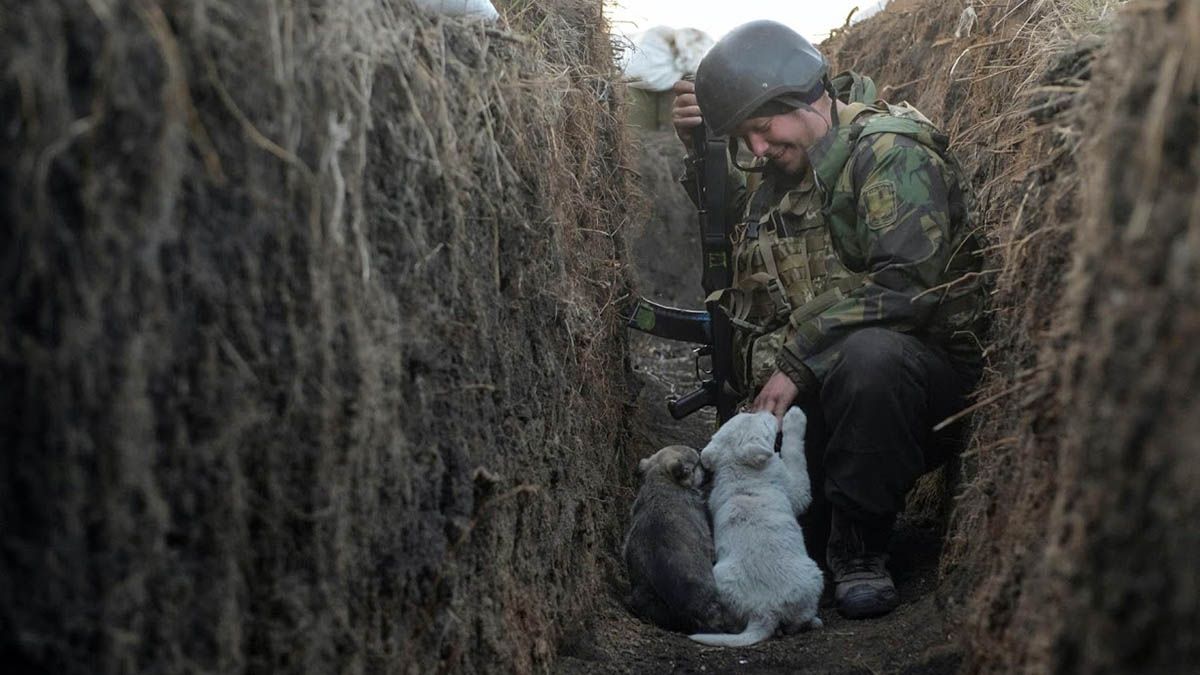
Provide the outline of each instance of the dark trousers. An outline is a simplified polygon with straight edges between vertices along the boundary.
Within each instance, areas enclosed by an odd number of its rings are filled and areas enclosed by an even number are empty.
[[[936,435],[932,430],[937,423],[966,407],[966,397],[978,382],[979,370],[953,362],[941,348],[904,333],[870,327],[851,334],[837,347],[842,356],[822,381],[819,399],[804,406],[809,422],[806,437],[806,450],[815,500],[812,518],[819,519],[814,534],[827,530],[828,506],[837,509],[846,516],[872,529],[890,529],[897,514],[903,510],[905,496],[921,475],[936,468],[960,447],[961,425],[954,425]]]

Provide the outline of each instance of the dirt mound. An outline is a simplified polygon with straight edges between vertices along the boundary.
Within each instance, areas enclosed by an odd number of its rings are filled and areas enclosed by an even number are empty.
[[[1,249],[0,350],[0,523],[1,652],[23,672],[231,671],[410,672],[535,669],[550,661],[560,623],[594,607],[606,552],[616,549],[614,491],[629,472],[623,465],[624,338],[613,305],[623,291],[621,229],[637,218],[607,36],[598,3],[570,0],[513,0],[501,4],[501,25],[427,17],[402,1],[116,2],[6,2],[0,27]]]

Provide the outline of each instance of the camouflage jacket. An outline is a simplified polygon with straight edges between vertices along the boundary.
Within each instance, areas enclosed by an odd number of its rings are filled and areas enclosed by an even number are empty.
[[[978,242],[969,225],[970,191],[946,147],[946,138],[911,108],[882,103],[839,105],[839,126],[809,151],[813,172],[798,180],[770,174],[751,192],[740,179],[732,201],[745,215],[735,234],[735,285],[720,299],[737,327],[735,380],[749,397],[778,369],[788,374],[805,395],[813,392],[840,357],[839,342],[854,330],[874,326],[915,334],[940,346],[959,362],[978,362],[984,293],[979,278]]]

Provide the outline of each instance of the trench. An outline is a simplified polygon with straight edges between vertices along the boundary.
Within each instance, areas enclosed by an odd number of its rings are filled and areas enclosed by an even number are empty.
[[[944,524],[932,519],[901,518],[893,535],[890,566],[903,604],[888,616],[862,621],[845,620],[836,613],[827,591],[819,615],[825,627],[793,636],[775,638],[744,649],[709,648],[692,642],[685,636],[660,629],[629,614],[622,601],[628,586],[622,572],[614,577],[595,615],[566,631],[554,671],[566,675],[633,673],[832,673],[842,675],[881,673],[956,673],[963,658],[960,644],[950,632],[937,593],[937,570]],[[631,451],[645,457],[666,445],[683,443],[701,449],[714,428],[715,417],[709,408],[677,422],[666,411],[665,398],[682,394],[694,386],[695,378],[690,347],[639,334],[632,341],[634,376],[639,388]]]

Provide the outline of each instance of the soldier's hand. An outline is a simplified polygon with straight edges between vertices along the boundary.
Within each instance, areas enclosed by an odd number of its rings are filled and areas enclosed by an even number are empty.
[[[750,412],[771,411],[780,421],[797,396],[800,390],[790,377],[777,370],[761,389],[750,408]]]
[[[690,152],[692,144],[691,130],[702,124],[703,120],[694,91],[695,87],[693,82],[681,79],[674,84],[672,90],[675,95],[672,111],[672,121],[676,134]]]

